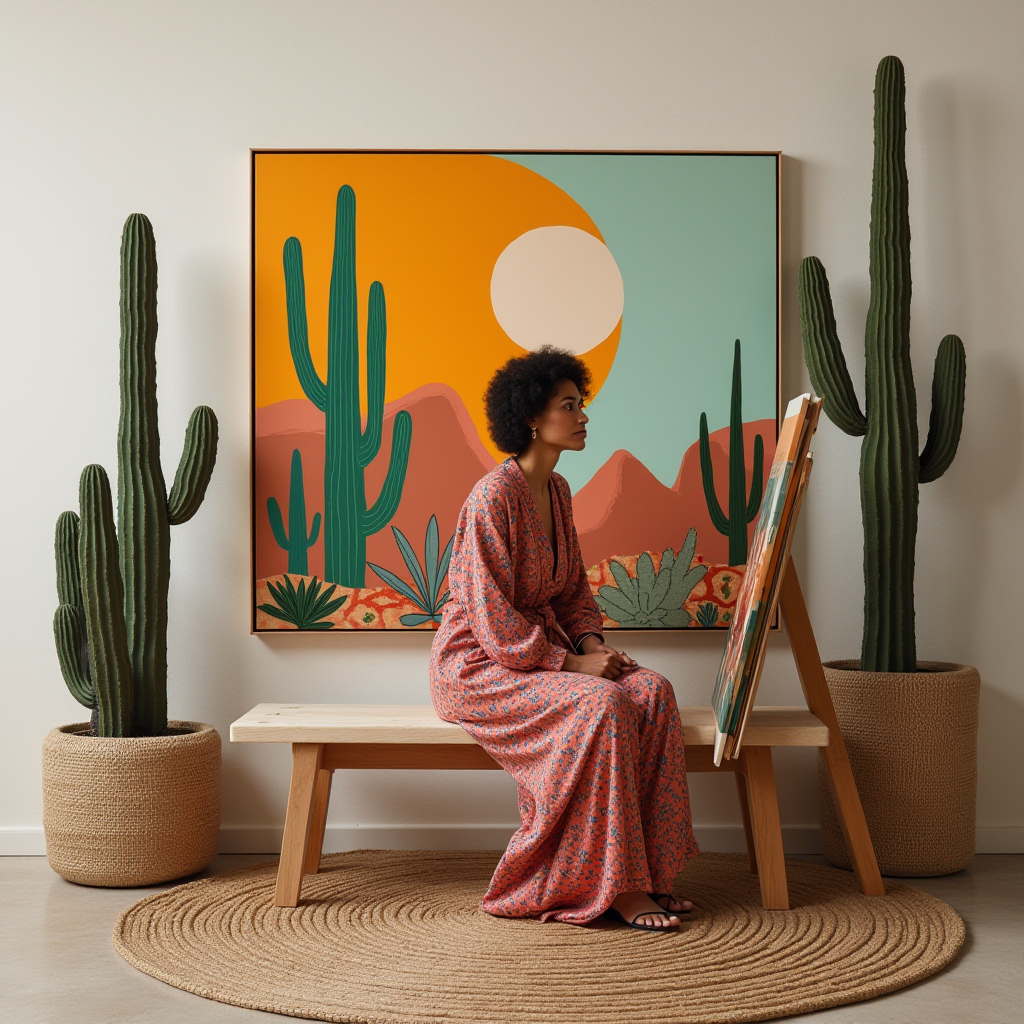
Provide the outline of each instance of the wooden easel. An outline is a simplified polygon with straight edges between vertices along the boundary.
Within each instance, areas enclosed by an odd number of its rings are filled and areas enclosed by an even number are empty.
[[[829,743],[822,751],[838,817],[857,881],[865,895],[884,895],[884,888],[860,799],[830,693],[827,686],[817,645],[796,571],[789,558],[782,580],[779,601],[793,655],[807,707],[829,730]]]

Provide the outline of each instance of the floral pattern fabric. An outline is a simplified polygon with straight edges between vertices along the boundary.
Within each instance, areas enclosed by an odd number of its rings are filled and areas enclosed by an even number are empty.
[[[477,484],[461,511],[449,571],[451,595],[432,648],[430,676],[432,701],[441,718],[461,724],[516,781],[522,822],[494,873],[481,907],[490,914],[583,924],[601,915],[618,893],[635,890],[667,892],[686,861],[699,852],[692,833],[681,727],[672,685],[661,674],[641,668],[624,673],[616,681],[561,670],[567,653],[563,634],[574,643],[589,633],[601,634],[602,617],[591,592],[572,519],[568,482],[555,472],[550,479],[556,545],[551,545],[526,480],[514,458],[500,464]]]

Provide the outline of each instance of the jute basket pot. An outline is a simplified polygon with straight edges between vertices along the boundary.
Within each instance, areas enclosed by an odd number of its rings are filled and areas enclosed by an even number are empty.
[[[980,676],[973,667],[949,663],[920,662],[918,673],[861,672],[858,661],[834,661],[823,666],[881,872],[890,876],[919,877],[947,874],[965,868],[974,855],[977,766],[977,737]],[[822,852],[834,864],[848,870],[851,866],[835,810],[821,753],[818,765]]]
[[[54,870],[68,880],[86,885],[120,887],[151,885],[189,875],[206,867],[216,855],[220,816],[221,739],[214,727],[203,723],[171,721],[169,736],[111,738],[91,736],[87,722],[53,729],[43,743],[43,780],[44,826],[48,861]]]

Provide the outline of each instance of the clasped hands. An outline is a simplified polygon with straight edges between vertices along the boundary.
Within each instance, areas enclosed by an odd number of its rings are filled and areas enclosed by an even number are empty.
[[[638,667],[636,662],[624,652],[615,649],[607,645],[597,636],[591,635],[584,638],[581,645],[585,653],[578,655],[568,652],[562,667],[564,671],[576,672],[614,680],[624,672]]]

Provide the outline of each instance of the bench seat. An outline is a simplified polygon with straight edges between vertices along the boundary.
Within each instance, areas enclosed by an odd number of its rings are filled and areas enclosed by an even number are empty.
[[[476,741],[458,725],[441,720],[431,706],[380,705],[292,704],[265,703],[258,705],[230,726],[231,742],[338,743],[476,745]],[[798,746],[823,747],[828,745],[828,728],[805,707],[753,707],[744,735],[744,746]],[[679,707],[685,746],[713,746],[715,737],[715,722],[711,707]]]

